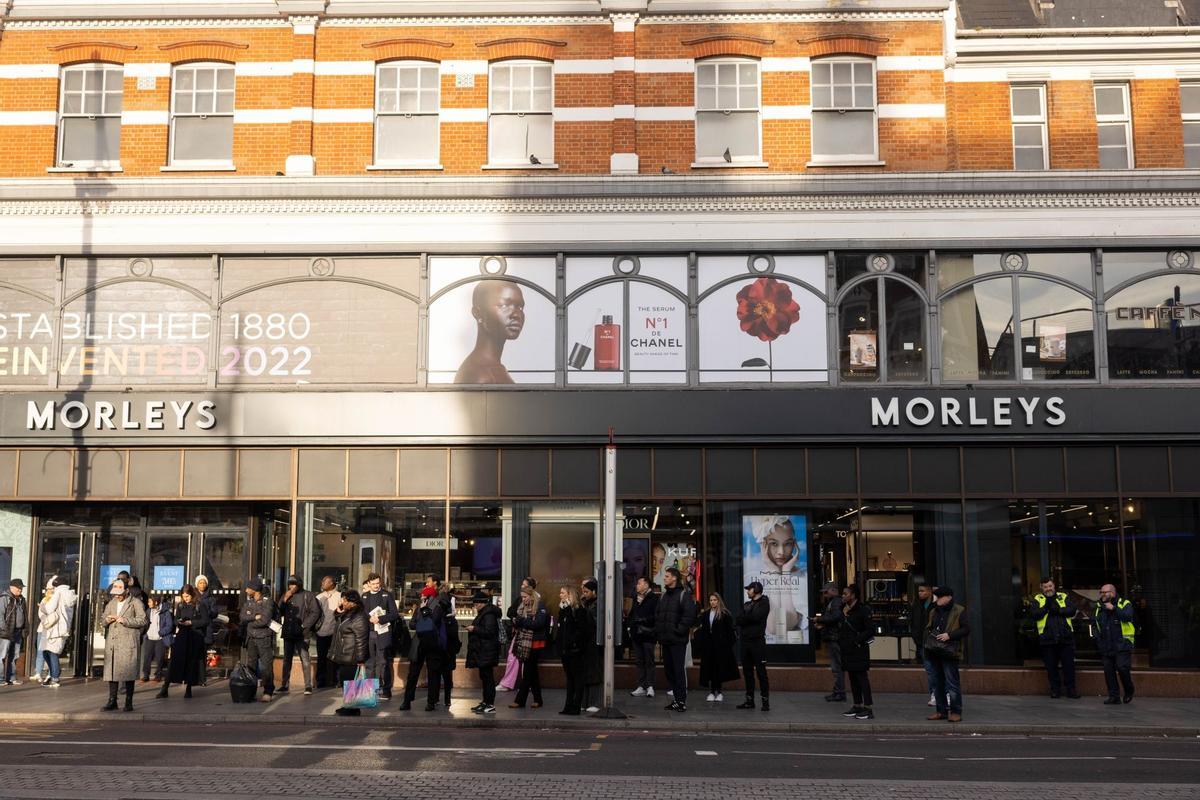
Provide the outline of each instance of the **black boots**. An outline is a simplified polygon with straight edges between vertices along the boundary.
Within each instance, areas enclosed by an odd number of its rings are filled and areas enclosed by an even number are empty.
[[[133,706],[134,681],[125,681],[125,701],[123,709],[124,712],[133,712]]]
[[[162,686],[158,693],[156,694],[156,698],[164,699],[169,697],[169,683],[166,681],[164,681]]]
[[[742,703],[735,707],[741,709],[755,709],[755,702],[753,697],[747,696],[746,700]]]
[[[761,710],[765,712],[770,710],[769,701],[768,697],[764,694],[761,698]]]
[[[108,702],[102,707],[101,711],[113,711],[117,710],[118,706],[117,702],[118,686],[117,682],[109,682],[109,691]]]

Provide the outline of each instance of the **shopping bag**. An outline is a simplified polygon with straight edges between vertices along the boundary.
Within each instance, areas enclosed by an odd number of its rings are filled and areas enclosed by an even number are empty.
[[[343,685],[343,706],[347,708],[376,708],[378,704],[378,686],[379,682],[377,678],[366,679],[364,667],[359,666],[353,680],[345,681]]]

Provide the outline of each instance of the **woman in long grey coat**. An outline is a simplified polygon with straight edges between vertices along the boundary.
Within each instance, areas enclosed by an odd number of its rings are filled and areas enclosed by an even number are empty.
[[[101,710],[108,711],[116,710],[119,684],[124,682],[125,694],[124,711],[133,711],[132,701],[135,681],[138,675],[138,650],[141,634],[147,623],[147,612],[140,600],[129,595],[125,583],[118,578],[109,588],[109,600],[102,613],[101,621],[105,628],[105,648],[103,678],[109,685],[109,701]]]

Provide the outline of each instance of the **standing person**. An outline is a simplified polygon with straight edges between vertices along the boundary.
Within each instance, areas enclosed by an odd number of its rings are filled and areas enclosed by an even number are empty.
[[[312,638],[321,621],[322,615],[320,605],[312,592],[305,590],[298,576],[289,576],[288,587],[280,602],[282,616],[283,660],[281,668],[281,684],[277,690],[282,693],[288,692],[294,655],[298,653],[304,680],[304,695],[312,695],[312,674],[310,648]]]
[[[336,669],[336,686],[340,687],[355,678],[358,668],[363,667],[368,657],[369,645],[368,621],[364,613],[361,595],[356,590],[349,590],[343,594],[338,594],[338,606],[334,614],[333,631],[330,635],[327,657]],[[340,716],[361,716],[361,708],[348,708],[343,705],[334,711]],[[323,666],[318,669],[323,671]]]
[[[254,666],[262,683],[263,691],[261,702],[269,702],[273,699],[274,689],[273,665],[274,659],[275,632],[271,626],[276,613],[275,603],[264,594],[265,586],[261,579],[255,578],[248,581],[240,617],[246,631],[244,643],[245,647],[244,661],[248,665]]]
[[[126,592],[130,598],[139,600],[145,609],[146,603],[146,596],[138,578],[132,575],[126,570],[121,570],[116,577],[123,581],[126,587]]]
[[[515,644],[515,636],[510,636],[505,673],[497,685],[498,691],[514,691],[519,683],[520,662],[513,653],[513,648]],[[509,627],[512,631],[512,623],[520,606],[520,590],[527,588],[536,590],[537,582],[532,576],[523,577],[516,598],[508,608],[506,616],[509,622]]]
[[[21,578],[14,578],[10,582],[7,592],[0,596],[0,668],[0,681],[10,686],[20,685],[21,681],[15,676],[16,665],[29,625],[28,604],[23,594],[24,584]]]
[[[476,612],[476,617],[468,628],[468,641],[465,667],[478,669],[482,690],[482,701],[471,709],[473,713],[484,714],[494,714],[496,691],[495,668],[500,662],[500,634],[502,622],[500,609],[493,604],[490,596],[481,591],[477,591],[472,599]]]
[[[686,712],[687,685],[684,664],[685,654],[690,638],[689,634],[696,618],[696,603],[684,587],[680,570],[670,566],[664,573],[665,590],[658,602],[655,620],[655,637],[662,644],[664,668],[668,681],[672,688],[673,700],[665,709],[680,712]]]
[[[222,627],[223,623],[217,618],[220,613],[215,597],[209,587],[209,582],[206,576],[202,574],[195,577],[194,586],[197,591],[197,604],[205,607],[209,624],[207,629],[204,633],[204,642],[206,650],[213,647],[218,632]],[[207,660],[206,660],[204,672],[201,677],[200,686],[206,685],[207,681]]]
[[[129,595],[125,583],[118,578],[109,588],[109,599],[100,617],[105,630],[103,680],[108,681],[109,691],[108,701],[102,711],[114,711],[118,708],[117,699],[119,686],[123,684],[125,697],[124,711],[129,712],[133,711],[133,694],[138,672],[138,648],[142,632],[147,623],[146,611],[140,600]]]
[[[603,648],[596,643],[599,616],[598,595],[598,582],[590,577],[581,582],[580,593],[580,602],[588,618],[584,631],[583,648],[581,656],[582,671],[585,687],[585,700],[588,704],[585,710],[590,713],[598,712],[603,678]]]
[[[1105,584],[1100,589],[1100,595],[1093,619],[1093,634],[1102,659],[1108,696],[1103,704],[1116,705],[1131,703],[1135,690],[1131,674],[1131,654],[1133,649],[1136,631],[1134,620],[1134,607],[1128,600],[1118,596],[1115,584]],[[1123,688],[1123,696],[1117,693]]]
[[[368,619],[368,658],[366,664],[366,674],[368,678],[375,678],[379,680],[379,700],[391,700],[393,686],[392,649],[392,623],[399,619],[399,612],[393,596],[382,588],[382,580],[380,574],[371,572],[365,582],[367,591],[362,597],[362,607]]]
[[[736,621],[738,627],[742,651],[742,666],[746,695],[745,701],[736,707],[740,709],[755,709],[755,677],[761,686],[762,711],[769,711],[769,682],[766,667],[766,628],[770,613],[770,598],[765,595],[761,582],[753,581],[745,587],[748,599]]]
[[[586,696],[586,667],[583,660],[584,644],[590,624],[590,617],[580,602],[578,594],[574,587],[564,586],[559,589],[559,611],[557,619],[557,642],[566,681],[566,693],[563,709],[558,713],[566,715],[580,715]]]
[[[646,577],[638,577],[636,584],[636,590],[628,619],[631,642],[637,666],[637,688],[630,693],[634,696],[645,696],[651,698],[655,696],[655,649],[654,626],[658,596],[652,589],[652,585]]]
[[[320,689],[336,685],[335,664],[328,656],[336,624],[335,616],[341,604],[341,596],[332,577],[327,575],[322,577],[320,584],[320,592],[315,596],[322,616],[316,632],[317,665],[316,672],[316,687]],[[359,602],[361,607],[361,596]]]
[[[434,711],[439,697],[440,683],[445,661],[446,637],[445,617],[449,612],[448,604],[431,583],[433,578],[428,578],[426,587],[421,591],[421,602],[413,613],[412,626],[417,638],[416,657],[410,661],[403,699],[399,707],[401,711],[411,710],[411,703],[415,698],[422,666],[426,669],[428,689],[425,711]]]
[[[462,645],[457,617],[456,599],[450,592],[447,586],[439,580],[436,587],[443,602],[447,604],[449,610],[445,618],[446,638],[446,648],[441,677],[442,689],[444,700],[445,710],[450,712],[451,708],[453,686],[453,674],[456,668],[456,659]]]
[[[49,661],[46,655],[46,645],[47,639],[46,624],[41,618],[41,607],[51,601],[59,578],[55,575],[50,577],[44,586],[43,595],[37,606],[38,616],[38,626],[34,653],[35,657],[34,669],[30,677],[36,682],[43,683],[49,679]],[[44,669],[46,674],[42,674]]]
[[[515,654],[522,664],[520,681],[514,702],[510,703],[509,708],[524,708],[531,691],[533,696],[532,709],[542,708],[543,700],[540,681],[539,662],[545,646],[550,622],[548,613],[538,593],[531,588],[521,590],[521,602],[514,623]]]
[[[162,603],[160,598],[150,595],[146,599],[148,622],[142,660],[142,684],[150,681],[151,666],[154,666],[155,682],[166,682],[166,672],[167,656],[175,637],[175,620],[170,608]]]
[[[844,702],[846,698],[844,678],[839,641],[839,631],[843,618],[843,605],[838,584],[832,581],[825,583],[822,589],[822,597],[825,603],[819,622],[814,622],[815,627],[820,631],[822,641],[828,653],[833,681],[833,691],[824,698],[827,702]]]
[[[179,602],[175,610],[175,637],[171,648],[168,674],[157,696],[161,698],[168,697],[170,683],[182,683],[185,687],[184,699],[191,699],[193,686],[201,683],[205,669],[206,647],[204,640],[209,625],[208,610],[199,600],[199,591],[189,584],[181,589]]]
[[[856,584],[849,584],[843,590],[843,620],[839,633],[839,642],[843,667],[849,677],[853,698],[853,707],[842,715],[862,720],[874,719],[873,700],[869,678],[870,654],[869,646],[874,637],[874,631],[870,609],[860,602],[859,590]]]
[[[1041,584],[1041,592],[1035,596],[1031,611],[1036,627],[1044,665],[1047,673],[1051,698],[1061,698],[1064,687],[1068,698],[1077,700],[1081,697],[1076,688],[1075,651],[1073,620],[1076,614],[1076,608],[1065,593],[1059,592],[1053,579],[1046,579]]]
[[[738,680],[739,672],[734,651],[735,643],[735,628],[733,618],[719,594],[714,592],[708,597],[708,608],[701,616],[694,641],[694,649],[699,655],[701,663],[700,672],[700,684],[710,690],[705,700],[709,702],[723,702],[722,684],[726,682]]]
[[[924,654],[924,643],[928,625],[929,616],[934,604],[934,591],[936,587],[925,581],[918,583],[917,590],[917,600],[911,605],[910,614],[912,636],[916,649],[916,658],[922,665],[925,671],[927,679],[927,687],[930,694],[928,706],[936,706],[935,689],[935,666]]]
[[[947,719],[951,722],[959,722],[962,718],[962,701],[959,663],[962,653],[962,642],[970,633],[963,606],[955,603],[952,588],[939,586],[933,590],[934,604],[926,620],[926,631],[923,641],[924,658],[931,666],[934,678],[933,693],[936,709],[927,719],[932,720]]]
[[[65,648],[71,634],[77,599],[76,593],[58,576],[53,576],[47,584],[47,592],[38,608],[40,626],[39,639],[41,650],[38,654],[39,660],[44,660],[47,666],[47,676],[42,686],[50,688],[59,688],[61,672],[61,655]]]

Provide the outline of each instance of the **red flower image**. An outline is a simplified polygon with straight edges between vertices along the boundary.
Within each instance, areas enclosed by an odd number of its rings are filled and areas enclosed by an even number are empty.
[[[741,289],[737,295],[738,306],[737,313],[742,331],[768,343],[789,332],[791,325],[799,321],[799,306],[794,300],[789,286],[773,278],[764,276]]]

